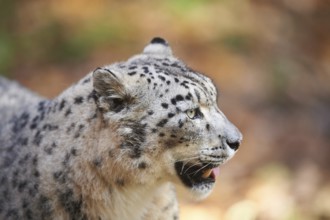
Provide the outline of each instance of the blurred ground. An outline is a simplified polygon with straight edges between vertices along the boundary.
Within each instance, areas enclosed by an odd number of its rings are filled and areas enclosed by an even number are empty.
[[[328,0],[252,0],[248,1],[230,0],[180,0],[156,1],[74,0],[70,1],[56,0],[1,0],[0,5],[0,72],[47,97],[53,97],[95,67],[121,60],[141,51],[144,45],[154,36],[162,36],[169,41],[175,54],[195,69],[202,71],[214,79],[220,90],[219,106],[233,123],[238,126],[244,135],[244,142],[237,156],[222,168],[220,177],[214,192],[206,201],[194,202],[180,190],[181,218],[185,220],[203,219],[246,220],[325,220],[330,218],[330,117],[330,4]]]

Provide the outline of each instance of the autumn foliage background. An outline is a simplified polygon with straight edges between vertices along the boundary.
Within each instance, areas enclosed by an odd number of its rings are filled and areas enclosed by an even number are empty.
[[[183,220],[205,219],[244,220],[325,220],[330,218],[330,85],[330,5],[328,0],[172,0],[165,1],[129,0],[70,0],[0,0],[0,74],[17,81],[44,96],[51,98],[98,66],[126,59],[132,55],[140,52],[153,36],[161,36],[168,40],[175,54],[193,68],[203,72],[214,80],[220,91],[219,106],[228,117],[243,133],[244,141],[236,157],[221,168],[221,174],[214,192],[206,201],[194,202],[180,189],[181,216]]]

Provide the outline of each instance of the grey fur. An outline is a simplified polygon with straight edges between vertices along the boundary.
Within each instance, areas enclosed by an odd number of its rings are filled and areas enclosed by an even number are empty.
[[[47,100],[8,80],[0,77],[0,219],[121,219],[178,219],[178,207],[174,189],[172,183],[183,184],[175,170],[175,163],[194,157],[189,163],[197,164],[203,162],[218,166],[232,157],[237,149],[231,149],[229,143],[239,143],[242,137],[238,130],[227,120],[217,107],[216,98],[216,90],[210,79],[199,73],[188,68],[184,63],[172,56],[171,50],[166,41],[158,38],[145,48],[144,52],[122,63],[116,63],[97,69],[69,88],[53,100]],[[195,196],[204,197],[210,194],[213,184],[204,184],[187,187]],[[187,110],[195,110],[196,115],[187,117]]]

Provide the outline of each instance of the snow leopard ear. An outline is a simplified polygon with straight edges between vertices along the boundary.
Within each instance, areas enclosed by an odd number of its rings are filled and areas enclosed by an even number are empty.
[[[163,56],[172,56],[172,51],[169,45],[165,39],[158,37],[156,37],[151,40],[151,41],[144,49],[143,53],[145,54]]]
[[[96,90],[97,101],[100,108],[106,111],[110,111],[119,112],[125,108],[129,103],[132,99],[130,95],[127,92],[124,85],[120,80],[116,74],[110,70],[105,68],[97,68],[93,73],[93,85],[95,92]]]

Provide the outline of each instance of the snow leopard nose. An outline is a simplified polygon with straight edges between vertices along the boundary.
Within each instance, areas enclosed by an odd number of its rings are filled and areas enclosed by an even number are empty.
[[[238,141],[232,142],[227,140],[226,142],[228,146],[232,149],[236,151],[236,149],[237,151],[240,145],[240,141]]]
[[[229,121],[227,121],[226,126],[224,138],[225,143],[227,144],[229,148],[235,151],[236,151],[239,149],[242,139],[242,135],[240,131]]]

